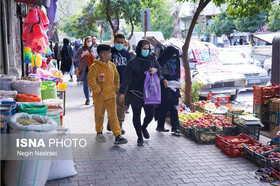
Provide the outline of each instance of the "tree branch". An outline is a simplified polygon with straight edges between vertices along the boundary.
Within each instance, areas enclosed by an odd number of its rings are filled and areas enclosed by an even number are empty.
[[[134,26],[131,16],[129,20],[129,21],[131,25],[132,29],[131,27],[131,33],[129,37],[128,38],[129,41],[133,35],[134,30]]]
[[[109,23],[112,29],[113,30],[114,30],[114,26],[110,17],[109,12],[110,2],[111,4],[110,0],[107,0],[106,7],[106,16]]]

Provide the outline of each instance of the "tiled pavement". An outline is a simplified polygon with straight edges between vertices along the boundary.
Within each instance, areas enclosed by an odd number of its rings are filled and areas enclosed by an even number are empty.
[[[229,158],[220,152],[220,150],[213,145],[198,145],[183,136],[179,137],[173,136],[169,133],[159,133],[155,131],[156,123],[153,121],[148,128],[151,138],[145,141],[144,147],[137,147],[136,142],[137,138],[132,123],[132,113],[126,115],[126,119],[124,126],[126,133],[124,136],[128,139],[128,144],[117,147],[113,145],[114,138],[111,133],[105,131],[109,152],[109,156],[101,160],[75,160],[77,175],[72,177],[48,182],[47,186],[105,185],[122,186],[131,185],[135,186],[139,185],[196,185],[200,186],[217,185],[225,186],[226,185],[242,185],[246,186],[269,185],[261,182],[254,177],[254,173],[257,168],[254,164],[242,158]],[[64,126],[70,128],[71,133],[88,134],[95,135],[94,126],[93,105],[87,106],[84,105],[84,98],[82,90],[82,86],[73,82],[68,84],[66,101],[66,115],[63,122]],[[104,123],[108,123],[106,118]]]

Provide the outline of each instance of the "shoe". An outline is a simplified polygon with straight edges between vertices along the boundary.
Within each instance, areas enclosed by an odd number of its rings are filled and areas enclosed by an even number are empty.
[[[106,138],[103,136],[102,131],[101,133],[97,133],[96,138],[95,136],[96,141],[101,142],[106,142]]]
[[[144,137],[145,139],[149,139],[149,137],[150,137],[148,132],[147,129],[148,128],[144,128],[142,127],[141,129]]]
[[[69,82],[73,82],[73,79],[70,79]]]
[[[115,144],[126,144],[128,142],[127,139],[124,138],[120,135],[118,135],[115,139],[114,145]]]
[[[181,136],[181,131],[179,129],[175,129],[171,131],[174,132],[174,135],[179,136]]]
[[[157,131],[162,132],[169,132],[169,129],[163,128],[164,129],[156,128]]]
[[[138,139],[137,142],[137,146],[144,146],[144,142],[143,139]]]
[[[111,131],[110,125],[109,124],[109,120],[107,123],[107,131]]]
[[[90,104],[90,100],[88,98],[85,103],[85,105],[89,105]]]

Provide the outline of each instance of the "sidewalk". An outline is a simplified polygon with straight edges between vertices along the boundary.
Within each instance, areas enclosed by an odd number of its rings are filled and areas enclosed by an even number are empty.
[[[220,150],[213,145],[199,145],[183,136],[179,137],[173,136],[169,133],[160,133],[155,130],[156,126],[155,120],[149,125],[148,130],[151,138],[145,141],[144,147],[136,147],[137,137],[132,122],[132,112],[130,109],[130,113],[126,115],[126,119],[124,123],[124,128],[126,132],[125,136],[128,140],[128,144],[117,147],[113,145],[114,139],[111,132],[107,132],[106,128],[107,118],[105,115],[104,131],[109,150],[109,157],[104,160],[81,161],[74,158],[77,175],[73,177],[48,182],[46,186],[62,186],[107,185],[119,186],[132,185],[194,185],[202,186],[215,185],[242,185],[246,186],[269,185],[261,182],[254,177],[255,171],[258,167],[252,163],[242,158],[230,158],[220,152]],[[81,85],[77,85],[77,82],[67,83],[66,104],[66,113],[62,126],[70,128],[71,133],[86,134],[91,134],[95,137],[94,122],[94,107],[92,103],[88,106],[84,105],[85,101]]]

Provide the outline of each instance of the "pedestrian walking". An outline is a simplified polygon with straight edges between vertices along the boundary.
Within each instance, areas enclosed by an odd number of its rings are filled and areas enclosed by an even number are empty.
[[[79,60],[78,62],[75,58],[75,55],[77,51],[81,46],[81,45],[80,41],[76,40],[74,44],[73,51],[73,55],[74,59],[73,57],[74,65],[74,67],[77,68],[79,67]],[[77,78],[77,82],[79,85],[78,76]]]
[[[92,40],[91,36],[87,36],[84,40],[83,46],[80,47],[77,51],[75,55],[75,60],[79,62],[79,67],[80,72],[78,75],[78,81],[83,81],[83,90],[85,98],[86,98],[85,105],[89,105],[90,103],[89,95],[88,76],[89,67],[92,65],[95,59],[93,53],[91,52]]]
[[[121,131],[117,116],[116,109],[116,94],[119,88],[119,75],[115,66],[114,63],[110,62],[111,56],[111,47],[108,45],[104,45],[102,44],[97,47],[97,51],[100,58],[95,60],[93,64],[89,69],[88,82],[93,94],[93,98],[95,105],[94,113],[95,117],[95,128],[97,133],[96,138],[97,142],[105,142],[106,138],[104,137],[102,132],[103,130],[103,126],[105,110],[107,111],[110,126],[115,137],[115,144],[123,144],[127,143],[127,140],[121,136]]]
[[[181,88],[180,83],[180,67],[179,52],[176,48],[172,46],[168,46],[161,55],[158,59],[158,61],[162,68],[162,75],[164,79],[161,83],[161,104],[157,107],[155,115],[155,119],[157,120],[157,126],[156,130],[160,132],[169,132],[169,130],[164,127],[166,115],[169,111],[170,116],[172,129],[170,130],[176,135],[180,136],[181,132],[179,129],[180,125],[179,122],[178,113],[179,101],[180,93],[179,88]]]
[[[120,77],[120,85],[122,84],[123,78],[123,74],[124,70],[130,59],[130,54],[124,49],[125,39],[124,35],[120,34],[117,34],[114,38],[114,46],[111,51],[112,51],[112,56],[111,61],[115,64]],[[127,108],[125,104],[123,103],[117,102],[117,114],[121,129],[122,129],[122,134],[125,134],[125,130],[123,130],[123,123],[125,119],[125,113]],[[108,122],[107,126],[107,130],[111,131],[110,130],[110,126]],[[119,94],[118,93],[117,96],[117,100],[119,96]]]
[[[129,52],[131,60],[132,59],[136,56],[136,53],[132,50],[128,41],[126,40],[125,39],[124,48],[125,50]]]
[[[61,52],[61,70],[64,75],[67,72],[69,72],[73,63],[73,55],[71,46],[69,45],[70,41],[68,39],[64,38],[63,41],[63,46]],[[70,80],[68,81],[73,82],[73,77],[74,76],[70,75]]]
[[[60,52],[61,54],[61,49],[59,45],[59,42],[56,42],[54,48],[54,59],[56,59],[57,63],[57,69],[60,70],[60,65],[61,57]]]
[[[122,84],[119,91],[120,95],[118,101],[122,103],[124,100],[124,95],[127,89],[128,100],[132,108],[133,114],[133,124],[135,128],[138,137],[137,144],[139,146],[143,146],[144,142],[143,137],[147,139],[149,138],[149,134],[147,128],[148,124],[152,121],[153,117],[154,117],[155,109],[154,105],[144,105],[143,96],[143,91],[145,76],[144,72],[148,71],[152,74],[157,73],[161,80],[162,78],[160,70],[160,66],[156,58],[150,55],[149,54],[151,50],[150,47],[149,42],[145,40],[141,40],[137,45],[136,50],[136,57],[128,62],[123,75]],[[145,114],[143,125],[141,127],[141,109],[144,108]]]
[[[97,59],[99,58],[97,51],[98,44],[97,43],[97,36],[93,35],[95,36],[92,36],[92,43],[91,50],[96,60]]]

